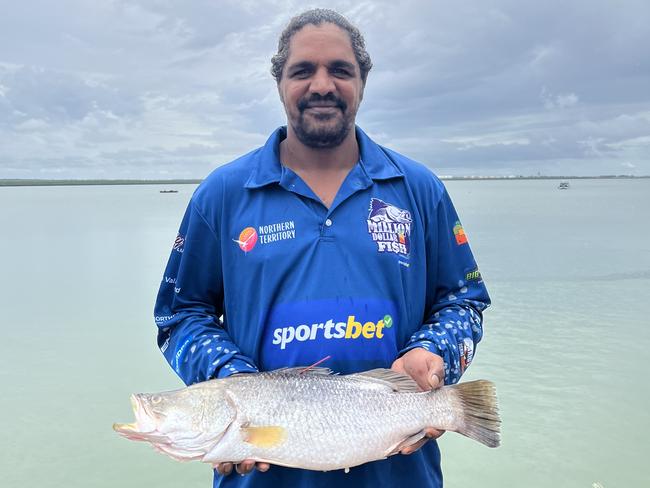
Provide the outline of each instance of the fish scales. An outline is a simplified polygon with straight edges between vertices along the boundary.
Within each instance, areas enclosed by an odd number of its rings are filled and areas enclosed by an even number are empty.
[[[273,372],[235,375],[225,379],[206,381],[178,391],[150,395],[142,394],[132,396],[136,422],[132,424],[115,424],[115,430],[129,439],[149,441],[155,448],[176,459],[184,460],[195,459],[214,464],[252,459],[279,465],[324,471],[349,467],[384,458],[419,439],[418,434],[428,427],[459,432],[492,447],[499,444],[499,420],[493,385],[484,380],[446,387],[429,392],[421,392],[409,377],[387,370],[378,370],[352,375],[333,375],[321,367],[306,371],[300,367]]]
[[[397,395],[381,385],[372,384],[361,391],[354,383],[337,376],[320,376],[308,381],[297,375],[286,375],[269,384],[259,385],[265,379],[250,379],[250,386],[242,382],[234,384],[230,389],[236,402],[241,405],[242,416],[255,425],[277,425],[286,426],[287,442],[270,449],[261,449],[249,444],[240,444],[237,456],[243,458],[266,459],[275,463],[290,466],[299,465],[308,469],[323,470],[359,465],[370,460],[386,457],[399,442],[421,430],[426,424],[428,403],[424,395],[417,393],[405,393]],[[259,387],[267,388],[263,395],[264,401],[259,401]]]

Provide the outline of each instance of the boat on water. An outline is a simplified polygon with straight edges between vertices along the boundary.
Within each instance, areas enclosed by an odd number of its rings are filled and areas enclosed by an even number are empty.
[[[559,183],[558,189],[563,190],[569,189],[569,182],[565,181],[563,181]]]
[[[178,193],[178,190],[160,190],[160,193]]]

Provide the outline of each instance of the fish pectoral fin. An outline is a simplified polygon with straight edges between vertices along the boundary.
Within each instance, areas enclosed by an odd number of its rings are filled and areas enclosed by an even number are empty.
[[[283,443],[286,438],[286,431],[283,427],[277,426],[249,426],[241,428],[244,435],[244,441],[258,447],[267,448],[275,447]]]
[[[113,430],[119,433],[124,433],[139,432],[139,431],[137,427],[137,423],[133,422],[134,423],[114,423],[113,426]]]
[[[387,456],[391,456],[400,452],[405,448],[415,444],[425,437],[426,434],[424,430],[422,430],[417,433],[413,435],[408,437],[399,443],[396,447],[391,450]]]

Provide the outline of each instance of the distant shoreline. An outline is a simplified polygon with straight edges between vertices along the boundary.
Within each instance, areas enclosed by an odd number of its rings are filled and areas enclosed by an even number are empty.
[[[0,187],[33,186],[74,186],[97,185],[166,185],[199,184],[203,181],[199,179],[144,180],[118,179],[62,179],[58,180],[52,179],[0,179]],[[474,180],[478,181],[495,180],[569,180],[592,179],[649,179],[650,175],[641,176],[621,175],[579,176],[551,176],[440,176],[440,180],[451,181],[463,181]]]
[[[200,179],[183,179],[161,180],[139,180],[117,179],[104,180],[100,179],[81,179],[77,180],[69,179],[54,180],[44,179],[0,179],[0,187],[5,186],[75,186],[98,185],[168,185],[191,184],[198,184],[203,181]]]

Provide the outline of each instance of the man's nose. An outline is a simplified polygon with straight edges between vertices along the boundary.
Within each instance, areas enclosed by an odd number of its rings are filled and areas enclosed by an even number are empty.
[[[310,84],[310,93],[317,93],[323,97],[329,93],[333,93],[336,89],[333,78],[328,71],[324,68],[320,68],[315,72]]]

